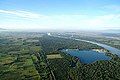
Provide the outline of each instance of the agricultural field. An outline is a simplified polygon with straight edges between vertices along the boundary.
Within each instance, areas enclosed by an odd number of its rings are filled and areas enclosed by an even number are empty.
[[[39,47],[34,45],[35,46],[31,46],[29,49],[29,46],[25,45],[22,44],[24,43],[20,40],[16,39],[17,40],[13,39],[13,40],[7,38],[5,39],[1,38],[0,41],[1,41],[0,50],[0,80],[18,80],[25,79],[23,80],[27,79],[38,80],[40,79],[40,77],[37,70],[36,69],[33,63],[33,61],[30,54],[30,50],[32,50],[36,51],[40,50],[40,45]]]

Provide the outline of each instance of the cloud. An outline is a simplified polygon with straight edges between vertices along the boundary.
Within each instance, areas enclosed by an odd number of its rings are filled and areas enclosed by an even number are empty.
[[[114,10],[114,11],[117,10],[115,11],[120,11],[120,5],[106,5],[101,8],[103,9]]]
[[[76,14],[60,15],[43,15],[36,13],[25,11],[19,11],[21,10],[16,11],[4,10],[0,10],[0,13],[9,14],[11,14],[8,18],[4,20],[1,20],[0,24],[3,26],[6,26],[8,28],[25,29],[24,28],[28,29],[32,28],[39,29],[100,29],[109,28],[120,27],[120,16],[119,12],[118,14],[114,14],[110,13],[112,14],[99,15],[95,16],[97,15],[92,16],[88,14],[89,15],[80,14]],[[11,15],[15,15],[18,16],[18,17],[18,18],[14,18],[13,19]],[[24,18],[28,18],[26,19],[19,19],[19,18],[20,17]],[[4,17],[3,15],[2,17]]]
[[[89,15],[85,15],[88,17],[80,20],[79,18],[79,21],[74,21],[76,20],[72,21],[71,20],[71,24],[69,21],[70,24],[69,25],[73,26],[77,26],[74,28],[82,29],[80,28],[89,29],[103,29],[112,28],[119,27],[120,29],[120,22],[119,24],[120,20],[120,14],[108,14],[106,15],[92,16],[92,19]]]
[[[31,19],[36,18],[34,19],[41,18],[46,17],[46,16],[34,13],[26,11],[16,10],[17,11],[7,10],[0,10],[0,13],[3,13],[8,14],[15,15],[19,17],[26,18],[30,18]]]

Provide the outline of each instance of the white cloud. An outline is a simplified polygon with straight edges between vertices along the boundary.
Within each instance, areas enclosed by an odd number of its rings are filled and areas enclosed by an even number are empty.
[[[36,18],[34,19],[38,18],[41,18],[46,17],[46,16],[34,13],[26,11],[16,10],[17,11],[7,10],[0,10],[0,13],[11,14],[11,15],[15,15],[19,17],[26,18],[31,18],[29,19],[33,18],[31,19]]]
[[[110,9],[120,9],[120,6],[118,5],[105,5],[107,6],[103,6],[103,8]]]
[[[5,26],[7,28],[22,29],[26,29],[24,28],[29,29],[99,29],[110,28],[119,27],[120,29],[120,14],[115,14],[101,15],[97,16],[83,15],[80,14],[76,15],[72,14],[74,15],[52,15],[46,16],[48,15],[43,15],[36,13],[24,11],[16,11],[4,10],[0,10],[0,13],[10,14],[15,15],[19,17],[25,18],[29,18],[28,19],[10,18],[13,16],[10,16],[8,21],[0,22],[1,27],[2,26]],[[17,21],[18,20],[20,21]]]
[[[92,19],[90,19],[86,20],[86,23],[90,25],[88,26],[99,26],[99,25],[103,26],[106,22],[110,21],[115,18],[115,15],[103,15],[101,16],[97,16]]]

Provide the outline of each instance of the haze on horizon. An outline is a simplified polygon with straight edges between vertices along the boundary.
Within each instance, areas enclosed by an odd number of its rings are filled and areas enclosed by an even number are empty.
[[[48,29],[59,30],[73,30],[71,29],[78,30],[95,30],[114,29],[120,29],[120,0],[0,0],[0,28],[11,29],[44,29],[50,30]]]

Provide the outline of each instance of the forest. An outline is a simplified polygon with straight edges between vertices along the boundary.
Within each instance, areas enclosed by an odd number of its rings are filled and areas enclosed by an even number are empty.
[[[120,58],[116,55],[111,54],[109,51],[105,54],[111,57],[112,59],[108,61],[102,61],[104,60],[94,62],[94,63],[89,64],[85,64],[81,62],[80,61],[77,57],[69,55],[69,54],[60,51],[63,49],[75,49],[84,50],[101,49],[105,49],[97,45],[82,41],[77,41],[72,39],[68,39],[50,36],[47,35],[43,33],[42,34],[40,37],[36,36],[32,36],[25,34],[24,33],[24,37],[20,35],[23,35],[23,33],[19,33],[19,36],[12,33],[10,35],[5,36],[1,35],[0,38],[1,43],[0,48],[0,67],[1,65],[0,72],[0,80],[46,80],[119,80],[120,78]],[[29,33],[32,35],[36,34],[40,35],[42,33]]]
[[[105,53],[108,55],[112,57],[113,58],[109,61],[97,61],[91,64],[84,64],[80,62],[77,58],[78,57],[74,57],[67,54],[59,51],[59,49],[68,48],[78,48],[78,45],[80,49],[91,49],[98,48],[98,49],[102,47],[99,47],[99,46],[84,42],[77,41],[65,39],[58,38],[46,36],[45,37],[41,37],[46,39],[41,39],[40,42],[43,43],[47,43],[45,44],[47,45],[43,44],[43,50],[45,50],[48,55],[48,53],[49,52],[52,52],[49,54],[61,54],[62,58],[54,59],[48,59],[49,63],[50,61],[50,65],[52,68],[54,73],[57,80],[87,80],[85,79],[92,80],[118,80],[120,79],[119,75],[120,77],[120,67],[119,69],[120,63],[120,58],[116,55],[114,55],[109,52]],[[66,45],[66,47],[60,46],[60,42],[64,44],[64,46]],[[57,49],[56,45],[59,44]],[[47,52],[47,50],[49,51]],[[74,45],[71,45],[72,44]],[[50,51],[49,50],[50,48]]]

